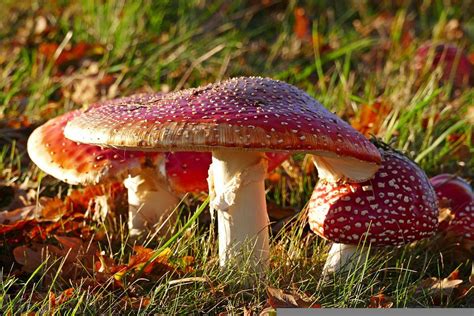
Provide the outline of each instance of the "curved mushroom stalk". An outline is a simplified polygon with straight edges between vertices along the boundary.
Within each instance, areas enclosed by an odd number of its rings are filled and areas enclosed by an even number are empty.
[[[212,152],[212,162],[209,172],[209,186],[211,211],[217,210],[219,245],[219,257],[220,265],[225,266],[230,259],[234,258],[242,251],[244,246],[253,245],[251,263],[266,265],[269,251],[269,234],[268,230],[269,220],[266,209],[264,181],[267,168],[267,159],[264,153],[256,152],[221,151]]]
[[[130,176],[123,182],[128,191],[129,213],[128,226],[130,235],[135,236],[149,228],[166,220],[179,202],[179,198],[169,190],[167,184],[157,172],[151,168],[142,169],[136,176]]]
[[[328,257],[323,268],[322,275],[326,277],[334,273],[344,271],[348,271],[355,265],[361,262],[361,257],[365,255],[367,250],[363,247],[359,247],[356,245],[337,243],[333,243],[329,252]]]

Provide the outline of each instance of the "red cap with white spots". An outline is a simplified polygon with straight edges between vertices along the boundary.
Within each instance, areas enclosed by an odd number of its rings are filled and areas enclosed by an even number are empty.
[[[147,153],[136,151],[134,152],[77,143],[64,137],[63,132],[67,122],[81,114],[81,111],[76,110],[52,119],[35,130],[28,139],[28,153],[33,162],[37,165],[45,172],[62,181],[72,184],[94,184],[105,181],[121,181],[128,175],[140,170],[145,164],[153,165],[159,156],[157,153]]]
[[[315,188],[309,204],[309,223],[312,230],[319,235],[337,243],[348,244],[357,244],[365,241],[375,246],[390,245],[401,245],[433,235],[438,224],[438,211],[436,195],[426,175],[417,165],[401,154],[388,150],[379,149],[382,155],[382,166],[371,180],[361,183],[332,184],[325,181],[320,181]]]
[[[174,153],[165,153],[166,161],[165,165],[166,171],[166,177],[172,190],[176,192],[191,192],[208,191],[208,184],[207,180],[208,176],[208,171],[212,161],[212,156],[210,152],[174,152]],[[289,157],[289,153],[279,152],[267,153],[266,155],[268,159],[268,172],[271,172],[285,160]]]
[[[474,193],[470,185],[467,181],[462,178],[455,175],[449,174],[441,174],[431,178],[430,181],[435,190],[440,201],[444,199],[448,200],[450,206],[454,212],[461,210],[474,199]]]
[[[448,230],[456,234],[456,235],[471,241],[474,241],[474,200],[472,200],[456,213],[454,218],[449,225]]]
[[[289,84],[266,78],[250,77],[240,77],[194,89],[188,89],[164,95],[154,101],[142,100],[122,106],[103,106],[91,109],[69,123],[65,130],[66,137],[76,141],[94,144],[153,151],[208,151],[228,149],[259,152],[278,151],[298,151],[316,154],[316,164],[337,180],[344,178],[356,181],[362,181],[371,177],[379,167],[381,158],[376,148],[363,136],[304,92]]]

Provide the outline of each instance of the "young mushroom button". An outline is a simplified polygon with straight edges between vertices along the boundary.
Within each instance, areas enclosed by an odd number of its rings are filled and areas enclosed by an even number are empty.
[[[66,136],[76,141],[138,150],[157,151],[212,151],[212,162],[209,172],[209,189],[212,209],[218,211],[219,246],[220,264],[224,264],[239,252],[246,241],[251,241],[254,261],[266,261],[269,249],[268,230],[264,184],[264,178],[267,168],[267,159],[263,152],[282,151],[294,151],[311,153],[315,155],[320,174],[331,180],[346,179],[361,181],[368,179],[377,171],[381,160],[379,152],[368,140],[304,92],[289,84],[267,78],[251,77],[240,77],[193,89],[189,89],[167,94],[160,100],[153,103],[139,104],[127,107],[108,106],[92,109],[69,123],[65,131]]]
[[[357,247],[365,243],[374,246],[394,246],[409,243],[433,235],[438,224],[438,210],[436,196],[426,175],[417,165],[401,154],[393,151],[380,149],[383,161],[380,169],[371,180],[361,183],[352,183],[336,184],[320,181],[315,188],[309,204],[309,223],[312,230],[319,235],[334,242],[324,269],[325,274],[337,271],[346,265],[350,258],[355,254]]]
[[[454,212],[461,210],[474,199],[474,193],[470,185],[467,181],[462,178],[455,175],[449,174],[441,174],[434,177],[430,178],[431,183],[434,188],[440,202],[440,204],[446,205],[446,201],[449,206]]]

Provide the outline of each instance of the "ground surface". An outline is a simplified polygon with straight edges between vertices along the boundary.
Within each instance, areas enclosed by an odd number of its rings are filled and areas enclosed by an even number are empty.
[[[2,314],[31,313],[108,313],[260,313],[264,308],[281,306],[346,307],[426,307],[430,306],[473,307],[472,253],[443,234],[403,248],[377,250],[354,271],[323,281],[320,276],[329,244],[306,228],[305,205],[318,178],[309,157],[295,156],[274,172],[267,181],[269,212],[275,222],[270,272],[266,276],[253,274],[244,264],[223,272],[218,266],[214,232],[205,209],[197,221],[189,216],[205,201],[206,194],[186,196],[180,208],[181,214],[173,239],[150,237],[136,244],[129,240],[123,228],[125,193],[119,185],[104,187],[71,187],[40,172],[29,159],[24,145],[30,132],[49,118],[96,101],[139,92],[166,91],[195,86],[238,75],[261,75],[283,80],[302,88],[366,135],[374,134],[409,155],[431,176],[443,172],[455,173],[469,180],[474,176],[473,137],[474,110],[472,78],[466,80],[455,66],[448,72],[442,65],[435,69],[415,56],[417,48],[428,41],[457,45],[474,63],[474,4],[470,1],[424,1],[417,4],[401,1],[371,1],[354,6],[347,2],[315,1],[310,4],[273,0],[225,1],[95,1],[34,1],[29,4],[8,0],[2,4],[0,24],[0,206],[2,213],[0,260],[0,309]],[[109,217],[103,222],[90,211],[90,200],[105,192],[112,202]],[[141,273],[144,263],[158,251],[161,255]],[[293,215],[292,224],[281,230],[281,226]]]

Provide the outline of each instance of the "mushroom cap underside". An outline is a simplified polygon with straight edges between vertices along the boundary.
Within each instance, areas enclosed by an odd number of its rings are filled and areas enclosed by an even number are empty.
[[[128,151],[78,143],[65,138],[63,132],[67,122],[81,114],[81,110],[75,110],[67,113],[50,120],[33,131],[28,140],[28,152],[31,159],[36,165],[45,172],[60,180],[70,184],[96,184],[100,182],[106,182],[121,181],[128,175],[138,171],[145,165],[154,165],[161,154],[136,151]]]

